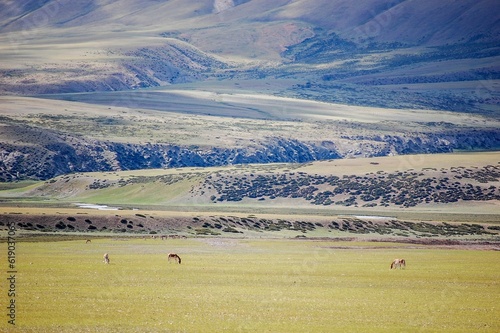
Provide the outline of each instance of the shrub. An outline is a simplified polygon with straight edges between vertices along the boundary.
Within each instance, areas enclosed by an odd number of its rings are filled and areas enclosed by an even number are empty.
[[[66,228],[66,225],[61,221],[59,221],[55,226],[56,228],[61,230]]]

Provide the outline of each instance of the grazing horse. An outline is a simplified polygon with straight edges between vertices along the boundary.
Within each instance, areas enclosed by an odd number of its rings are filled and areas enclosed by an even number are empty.
[[[109,262],[109,258],[108,253],[105,253],[103,257],[104,261],[105,264],[109,264],[110,260]]]
[[[392,263],[391,264],[390,269],[397,269],[399,267],[401,269],[406,267],[406,264],[405,259],[394,259]]]
[[[91,241],[92,240],[88,239],[87,238],[86,243],[90,243]]]
[[[177,254],[173,253],[169,253],[168,256],[168,261],[170,262],[171,259],[173,259],[177,262],[179,263],[177,264],[181,264],[181,259]]]

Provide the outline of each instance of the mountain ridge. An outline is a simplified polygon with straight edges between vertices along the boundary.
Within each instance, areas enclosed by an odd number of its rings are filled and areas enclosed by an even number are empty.
[[[391,58],[390,50],[404,49],[425,56],[433,51],[432,47],[447,47],[451,45],[464,45],[454,53],[468,52],[466,45],[473,43],[470,49],[477,50],[489,46],[492,50],[490,57],[499,57],[498,43],[500,39],[500,4],[491,0],[453,2],[364,0],[362,4],[354,5],[347,0],[283,1],[266,2],[261,0],[241,1],[150,1],[142,2],[135,0],[98,2],[90,0],[74,4],[66,0],[49,0],[35,3],[28,1],[3,3],[0,17],[0,38],[5,44],[0,53],[5,62],[0,68],[0,92],[27,94],[31,88],[37,93],[120,90],[176,83],[175,78],[154,79],[154,73],[163,69],[151,65],[147,55],[137,56],[141,49],[172,48],[173,41],[161,37],[174,38],[184,42],[178,49],[189,53],[193,49],[226,64],[222,69],[214,63],[208,62],[210,69],[206,76],[196,70],[180,74],[186,76],[182,83],[194,76],[197,81],[208,79],[229,79],[235,74],[244,77],[264,66],[279,66],[284,75],[306,80],[301,73],[302,62],[284,56],[283,52],[310,42],[311,38],[329,45],[330,53],[341,53],[352,60],[349,70],[353,75],[362,76],[365,69],[379,67],[376,62]],[[175,72],[194,59],[177,60],[178,66],[163,59],[162,66]],[[335,61],[335,57],[324,57],[325,50],[320,48],[310,57],[323,59],[326,64]],[[261,78],[270,78],[264,67],[260,72]],[[490,66],[486,71],[498,73],[498,66]],[[321,70],[311,74],[316,80],[322,76]],[[87,84],[68,86],[68,80]],[[393,62],[386,69],[402,66]],[[427,61],[447,60],[442,56]],[[71,74],[79,70],[81,79]],[[375,65],[366,66],[369,58]],[[130,63],[141,63],[140,69]],[[328,38],[336,36],[337,43]],[[98,81],[108,81],[106,86]],[[46,81],[50,87],[43,88]],[[419,46],[420,50],[410,49]],[[166,52],[174,55],[176,51]],[[373,56],[379,54],[380,60]]]
[[[500,117],[500,2],[492,0],[464,1],[368,0],[358,1],[330,0],[223,0],[115,1],[23,0],[0,3],[0,95],[25,95],[33,99],[3,114],[2,156],[4,179],[45,178],[71,171],[108,170],[126,168],[189,166],[240,163],[299,162],[321,159],[452,151],[458,149],[497,149],[499,145],[498,121]],[[149,118],[138,124],[123,115],[133,109],[146,113],[150,110],[168,111],[172,122],[164,121],[165,113],[156,118],[161,127]],[[16,115],[26,107],[41,112],[19,120]],[[36,97],[54,100],[53,110],[47,110]],[[52,141],[45,146],[35,139],[45,133]],[[387,118],[370,115],[370,111],[352,106],[375,107],[371,113],[392,116]],[[104,112],[118,107],[129,108],[111,116]],[[89,120],[82,117],[97,110],[102,114]],[[83,124],[88,132],[81,133],[74,124]],[[81,102],[77,104],[58,104],[55,100]],[[73,109],[78,116],[66,114],[66,109]],[[306,101],[325,103],[321,108]],[[208,130],[200,127],[202,116],[204,120]],[[177,150],[176,161],[168,154]],[[68,159],[56,157],[65,151]],[[151,146],[160,152],[151,154]],[[268,95],[275,99],[268,104]],[[338,104],[351,105],[340,109]]]
[[[450,1],[436,3],[432,1],[398,1],[366,0],[362,2],[366,7],[343,0],[329,1],[276,1],[271,3],[260,0],[229,2],[235,5],[214,13],[214,1],[154,1],[140,2],[135,0],[98,2],[89,0],[70,5],[68,1],[47,1],[40,2],[38,8],[31,6],[29,1],[4,3],[0,16],[0,37],[8,42],[6,50],[12,50],[19,55],[32,51],[24,48],[37,42],[32,37],[54,39],[65,54],[65,44],[77,49],[73,52],[94,52],[100,49],[114,50],[116,56],[120,58],[126,57],[126,52],[136,50],[142,46],[156,46],[164,44],[158,36],[167,33],[181,39],[202,51],[217,55],[226,61],[242,60],[251,61],[256,50],[259,62],[281,61],[281,53],[290,46],[297,45],[312,37],[321,38],[315,31],[320,29],[360,48],[392,44],[427,47],[475,42],[479,48],[480,43],[498,42],[500,37],[500,15],[494,9],[499,6],[493,0],[465,1],[462,6]],[[61,57],[48,53],[37,53],[36,57],[56,60]],[[119,46],[115,38],[128,40]],[[342,51],[344,46],[338,45],[338,50]],[[108,64],[112,60],[103,58]]]
[[[385,42],[405,41],[421,42],[426,40],[432,43],[442,44],[458,42],[466,38],[498,38],[499,3],[493,0],[483,0],[477,1],[467,0],[458,2],[450,0],[437,2],[429,0],[420,1],[410,0],[387,1],[383,0],[365,0],[355,5],[346,0],[284,1],[267,2],[262,0],[232,1],[174,1],[94,1],[90,0],[74,3],[64,0],[45,0],[34,4],[30,1],[12,2],[3,5],[0,21],[2,25],[2,30],[15,31],[20,29],[48,27],[57,28],[79,27],[97,23],[119,23],[131,26],[167,27],[171,24],[163,22],[174,19],[179,21],[188,20],[191,24],[193,19],[199,20],[199,25],[206,27],[233,20],[250,21],[264,21],[291,20],[302,21],[327,30],[336,31],[344,37],[356,37],[377,38]],[[427,22],[419,29],[415,29],[415,22]],[[167,19],[163,21],[159,20],[160,15]]]

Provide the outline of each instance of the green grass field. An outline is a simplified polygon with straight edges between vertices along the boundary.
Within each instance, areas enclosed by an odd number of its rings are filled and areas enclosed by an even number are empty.
[[[211,238],[182,239],[96,238],[87,245],[84,240],[17,242],[16,319],[15,330],[8,324],[6,315],[0,324],[0,332],[472,332],[498,332],[500,328],[499,312],[500,296],[500,252],[471,249],[445,249],[390,243],[346,242],[276,239],[233,239]],[[408,262],[405,270],[389,270],[390,262],[397,257],[404,257]],[[168,263],[166,254],[175,251],[182,257],[182,264]],[[105,252],[109,253],[111,264],[105,265],[101,259]],[[2,291],[2,307],[6,314],[7,294]]]

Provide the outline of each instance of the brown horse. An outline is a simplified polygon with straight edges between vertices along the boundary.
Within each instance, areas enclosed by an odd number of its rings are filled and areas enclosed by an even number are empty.
[[[181,264],[181,259],[177,254],[173,253],[169,253],[168,256],[168,261],[170,262],[171,259],[175,260],[178,264]]]
[[[92,240],[88,239],[87,238],[86,243],[90,243],[91,241]]]
[[[108,253],[105,253],[103,257],[104,261],[105,264],[109,264],[110,260],[109,259]]]
[[[392,263],[391,264],[390,269],[397,269],[399,267],[401,269],[405,268],[406,267],[406,263],[405,259],[394,259]]]

